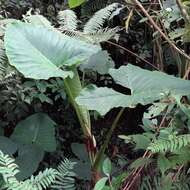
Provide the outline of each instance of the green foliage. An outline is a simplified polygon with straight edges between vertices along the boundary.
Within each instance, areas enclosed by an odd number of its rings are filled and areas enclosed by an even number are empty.
[[[55,169],[46,169],[42,172],[41,172],[36,176],[31,176],[30,178],[23,181],[18,181],[15,175],[19,173],[19,171],[18,167],[15,163],[15,160],[7,155],[3,154],[2,150],[1,152],[0,150],[0,173],[3,177],[4,183],[2,187],[1,186],[2,189],[13,190],[37,190],[48,189],[46,188],[51,187],[54,189],[63,189],[74,190],[75,188],[75,182],[73,177],[75,177],[75,173],[73,172],[72,171],[75,164],[74,162],[70,162],[67,158],[58,166],[57,170]]]
[[[94,190],[102,190],[105,186],[106,183],[108,179],[107,177],[104,177],[100,179],[96,184],[94,188]]]
[[[51,31],[46,28],[40,26],[28,24],[18,23],[20,22],[7,26],[5,37],[5,42],[6,52],[10,62],[10,64],[16,67],[26,77],[37,79],[47,79],[51,77],[60,77],[65,78],[70,76],[72,79],[73,75],[72,71],[62,70],[61,67],[69,67],[73,65],[78,64],[83,61],[87,59],[92,54],[99,50],[99,48],[95,46],[89,45],[84,42],[80,42],[67,36],[61,35],[55,31]],[[13,34],[18,31],[17,41],[16,42]],[[72,48],[70,44],[74,45]],[[46,47],[46,49],[43,48]]]
[[[74,171],[74,166],[77,164],[74,162],[72,162],[67,159],[65,159],[65,160],[61,162],[57,168],[58,173],[57,173],[55,182],[54,183],[52,186],[53,189],[57,189],[59,190],[63,189],[70,190],[74,190],[75,188],[75,181],[74,177],[76,177],[76,174],[72,171]]]
[[[76,163],[74,168],[74,172],[76,173],[78,178],[81,179],[85,180],[89,180],[91,179],[90,160],[88,156],[88,152],[87,152],[84,144],[74,143],[72,143],[71,146],[72,151],[77,158],[78,159],[74,159],[74,160]]]
[[[60,29],[64,31],[65,30],[71,31],[75,31],[77,28],[78,20],[77,22],[77,17],[74,11],[70,10],[63,10],[65,11],[60,11],[58,14],[58,22],[60,25]]]
[[[88,21],[84,26],[82,31],[78,31],[77,28],[77,24],[78,22],[77,17],[74,11],[70,10],[68,10],[60,11],[58,15],[58,21],[60,25],[59,29],[65,34],[78,39],[91,43],[95,44],[99,44],[100,42],[109,40],[111,38],[115,37],[117,32],[119,31],[118,27],[112,28],[104,27],[105,21],[109,19],[114,10],[118,9],[119,5],[118,3],[114,3],[112,4],[107,6],[96,12]]]
[[[146,105],[147,104],[152,103],[157,100],[163,99],[168,97],[168,98],[172,95],[187,95],[190,93],[189,89],[190,85],[189,81],[184,80],[155,71],[151,72],[129,64],[128,66],[123,66],[118,69],[110,69],[109,73],[117,83],[123,86],[131,89],[131,95],[125,95],[106,87],[97,88],[96,86],[91,86],[84,88],[76,100],[79,105],[84,105],[90,110],[94,110],[98,111],[101,115],[105,115],[110,109],[117,107],[134,107],[138,104]]]
[[[124,7],[119,8],[119,3],[111,4],[98,11],[84,25],[83,21],[87,18],[83,15],[84,7],[84,0],[76,1],[67,1],[72,8],[82,5],[81,16],[82,22],[78,21],[75,11],[69,10],[60,11],[56,21],[55,14],[63,8],[56,6],[58,1],[54,0],[54,6],[48,6],[55,11],[52,25],[43,15],[30,15],[37,12],[33,8],[22,17],[24,22],[6,19],[0,22],[0,37],[4,37],[5,47],[0,39],[0,84],[2,88],[0,104],[0,109],[1,120],[9,120],[4,126],[9,126],[1,131],[1,135],[9,133],[10,138],[0,136],[0,150],[11,155],[16,159],[9,158],[0,151],[0,172],[4,179],[4,186],[8,189],[31,189],[38,190],[50,188],[57,189],[75,189],[75,177],[88,182],[91,178],[91,167],[97,157],[95,153],[99,146],[99,134],[102,134],[102,129],[98,135],[98,146],[91,132],[91,122],[88,110],[98,111],[102,116],[113,108],[123,107],[134,108],[139,104],[146,105],[151,104],[144,114],[142,127],[145,132],[138,134],[124,135],[118,136],[124,139],[132,162],[125,164],[119,169],[121,173],[114,173],[114,163],[118,161],[115,158],[113,163],[108,159],[104,160],[102,169],[105,176],[95,184],[95,189],[111,190],[120,189],[127,176],[131,177],[138,168],[143,168],[143,176],[138,175],[139,189],[156,190],[167,189],[189,189],[189,184],[184,185],[180,172],[188,182],[188,176],[186,164],[189,160],[189,136],[190,112],[189,106],[190,82],[179,78],[155,71],[149,71],[129,64],[114,70],[114,64],[107,52],[101,50],[100,43],[117,36],[118,28],[107,28],[107,23],[124,8],[124,17],[120,14],[117,21],[129,26],[128,32],[125,37],[127,46],[121,49],[134,50],[136,57],[148,59],[143,48],[148,49],[150,63],[165,72],[168,64],[177,65],[178,72],[175,76],[183,76],[188,70],[188,62],[175,52],[176,48],[172,49],[172,56],[165,58],[165,50],[170,51],[170,45],[163,43],[156,43],[162,38],[157,31],[146,29],[148,35],[140,34],[146,39],[153,35],[147,44],[141,43],[138,36],[142,31],[138,32],[140,25],[132,26],[143,13],[134,6],[129,15],[127,9],[131,10],[131,2],[127,1]],[[38,112],[47,108],[45,102],[51,103],[55,112],[56,118],[59,122],[57,107],[54,103],[59,97],[65,98],[65,92],[75,110],[82,128],[86,145],[75,143],[71,144],[72,151],[77,158],[77,164],[66,159],[60,165],[57,170],[47,169],[35,177],[27,178],[35,172],[43,158],[44,152],[54,152],[56,148],[54,122],[46,115],[39,113],[31,116],[15,125],[17,122],[24,118],[32,112]],[[159,1],[155,11],[153,6],[149,12],[157,24],[163,23],[162,29],[167,32],[173,44],[179,42],[186,47],[185,43],[189,41],[189,25],[183,23],[181,28],[182,16],[176,2],[172,1]],[[106,87],[96,87],[101,85],[90,85],[82,90],[84,84],[90,81],[82,81],[87,71],[98,72],[97,76],[101,75],[110,74],[115,82],[114,89]],[[16,118],[14,109],[7,109],[6,99],[10,105],[19,108],[17,101],[24,107],[27,113],[23,114],[18,108]],[[131,95],[126,95],[117,91],[117,84],[131,90]],[[119,143],[115,145],[120,149],[112,154],[113,158],[119,157],[124,145]],[[145,157],[136,158],[144,150],[150,150],[149,155],[153,158]],[[126,53],[127,61],[139,65],[139,59],[131,59]],[[101,7],[107,1],[97,1]],[[142,18],[140,22],[145,29],[143,23],[148,18]],[[7,119],[8,112],[12,113],[12,119]],[[78,64],[82,72],[81,77],[77,69]],[[46,166],[52,159],[43,161]],[[56,98],[49,97],[56,91]],[[36,101],[41,103],[36,110]],[[116,61],[121,59],[114,54]],[[19,8],[23,1],[19,1],[18,6]],[[131,37],[131,33],[135,36],[135,40]],[[93,5],[93,0],[87,3]],[[4,8],[5,2],[0,2]],[[111,25],[115,26],[115,19]],[[59,26],[58,30],[52,26]],[[125,64],[126,59],[120,61]],[[10,66],[14,66],[20,73]],[[173,7],[172,11],[166,8]],[[62,143],[61,150],[58,154],[62,154]],[[95,4],[91,9],[96,9]],[[51,153],[46,158],[52,157]],[[123,42],[121,37],[119,44]],[[20,74],[24,74],[24,80]],[[142,67],[148,68],[146,64]],[[47,109],[48,113],[53,111]],[[58,138],[63,141],[62,136]]]
[[[1,165],[0,169],[0,173],[2,174],[5,184],[3,188],[11,190],[31,190],[33,189],[38,190],[47,189],[47,187],[51,185],[55,179],[55,178],[57,171],[53,169],[47,169],[43,172],[41,172],[35,177],[33,176],[29,179],[22,182],[18,181],[15,176],[19,171],[17,165],[15,164],[14,163],[15,160],[11,158],[7,155],[4,155],[0,150],[0,165]]]
[[[105,175],[109,176],[111,173],[112,166],[111,162],[109,158],[106,158],[103,163],[102,169]]]
[[[101,29],[102,29],[103,25],[105,21],[105,20],[109,19],[109,18],[114,10],[119,7],[117,6],[119,5],[118,3],[114,3],[96,12],[94,16],[85,24],[84,29],[83,28],[84,33],[92,33],[96,32]]]
[[[11,134],[11,139],[17,142],[24,144],[29,144],[34,145],[44,150],[44,151],[51,152],[55,151],[56,147],[55,136],[55,130],[54,125],[55,127],[55,122],[50,119],[46,114],[41,113],[37,113],[29,117],[17,124],[17,125],[12,135]]]
[[[158,140],[153,143],[149,145],[148,150],[152,151],[153,153],[160,152],[168,152],[166,151],[175,152],[177,150],[182,148],[186,146],[190,143],[190,135],[188,134],[184,134],[186,135],[180,135],[175,137],[174,135],[174,137],[170,137],[170,139]]]
[[[74,8],[79,6],[87,0],[68,0],[69,6],[70,8]]]

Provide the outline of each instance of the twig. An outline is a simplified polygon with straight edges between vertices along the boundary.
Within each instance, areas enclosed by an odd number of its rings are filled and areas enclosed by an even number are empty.
[[[177,177],[180,173],[182,169],[184,166],[185,165],[181,165],[178,169],[177,171],[172,178],[172,182],[175,182],[177,178]]]
[[[189,66],[183,78],[184,79],[188,79],[188,78],[190,71],[190,66]]]
[[[183,4],[182,4],[180,0],[176,0],[176,2],[179,8],[184,19],[187,24],[190,24],[190,18],[189,14],[188,14],[186,9]]]
[[[158,68],[151,63],[144,59],[140,57],[140,56],[126,48],[118,44],[114,43],[110,41],[106,41],[106,42],[119,48],[122,49],[127,52],[136,57],[142,61],[150,65],[157,70],[160,71],[159,68]]]
[[[152,18],[144,8],[141,3],[137,0],[132,0],[141,10],[148,19],[153,26],[160,34],[173,48],[174,49],[182,55],[187,59],[190,60],[190,56],[185,53],[174,44],[162,31],[158,25],[156,24]]]
[[[132,180],[132,182],[131,180],[129,184],[129,181],[125,186],[123,190],[130,190],[130,189],[136,180],[140,173],[144,167],[145,166],[141,166],[141,167],[136,169],[132,174],[132,176],[134,176]],[[158,130],[161,128],[164,123],[165,120],[168,112],[166,110],[166,112],[160,123],[159,127],[158,125]],[[145,158],[147,155],[147,158],[149,158],[153,155],[152,154],[151,152],[148,156],[149,151],[147,150],[146,150],[142,158]]]

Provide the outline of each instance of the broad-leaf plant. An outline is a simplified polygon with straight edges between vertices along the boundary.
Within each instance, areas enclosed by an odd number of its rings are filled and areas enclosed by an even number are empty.
[[[57,77],[61,78],[64,84],[65,91],[69,101],[72,105],[77,115],[84,137],[84,139],[91,163],[92,169],[96,176],[101,166],[104,156],[105,150],[108,144],[114,129],[125,107],[133,108],[140,104],[145,105],[153,103],[167,103],[163,110],[174,104],[178,106],[189,118],[189,106],[180,103],[184,96],[190,95],[190,83],[189,81],[165,74],[158,71],[149,71],[130,64],[121,67],[117,69],[113,68],[108,69],[108,73],[116,83],[131,90],[131,95],[126,95],[107,87],[98,87],[94,85],[89,85],[83,88],[79,74],[78,69],[90,64],[92,57],[102,51],[100,44],[101,40],[97,42],[92,40],[100,33],[106,34],[106,31],[111,32],[107,29],[103,29],[104,20],[110,17],[111,13],[117,6],[114,4],[103,11],[95,14],[94,18],[86,24],[82,32],[76,31],[76,15],[69,11],[59,13],[59,20],[62,21],[62,30],[54,28],[45,18],[39,15],[30,16],[25,18],[25,22],[18,21],[14,21],[6,27],[4,39],[4,44],[9,63],[27,78],[38,80],[42,79],[46,80]],[[121,110],[115,120],[106,137],[105,141],[99,151],[96,146],[96,141],[91,130],[91,123],[89,110],[97,111],[102,117],[113,108],[117,108],[121,106]],[[45,135],[47,134],[42,127],[38,125],[30,127],[31,131],[37,132],[27,139],[18,137],[24,133],[27,137],[27,132],[24,128],[25,123],[21,125],[17,126],[11,138],[13,140],[19,141],[21,138],[24,145],[27,140],[27,147],[31,142],[42,147],[44,151],[51,151],[55,149],[54,140],[52,137],[47,137],[52,141],[51,145],[44,143],[48,140],[46,138],[42,139],[37,135],[39,131]],[[154,152],[163,152],[167,150],[177,150],[176,146],[185,147],[189,142],[189,136],[178,136],[171,138],[166,143],[163,139],[160,145],[156,140],[148,145],[147,150]],[[107,177],[102,179],[95,187],[96,190],[99,185],[103,187],[110,178],[109,171]],[[65,21],[66,14],[71,21],[72,26],[70,28],[64,24],[69,24]],[[54,133],[53,127],[49,125],[46,129]],[[101,14],[104,14],[97,24],[96,20]],[[93,28],[92,22],[95,23]],[[61,14],[63,19],[61,20]],[[101,55],[104,56],[103,52]]]

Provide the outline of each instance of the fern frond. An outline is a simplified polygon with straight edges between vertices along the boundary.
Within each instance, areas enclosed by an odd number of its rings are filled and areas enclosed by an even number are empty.
[[[24,182],[26,182],[30,184],[33,188],[38,190],[47,189],[55,180],[57,173],[58,172],[54,169],[50,169],[52,168],[48,169],[45,169],[45,171],[41,172],[36,176],[30,176],[32,177]]]
[[[0,65],[4,63],[7,61],[6,53],[5,53],[5,48],[4,48],[3,41],[2,40],[0,40]],[[0,67],[2,67],[0,66]],[[2,69],[0,68],[0,69]]]
[[[99,31],[92,33],[88,33],[90,34],[83,33],[79,31],[63,31],[64,34],[70,36],[70,37],[78,39],[89,43],[95,44],[99,44],[101,42],[106,41],[116,36],[118,31],[120,30],[118,29],[120,28],[116,27],[111,29],[110,28],[100,29]]]
[[[47,169],[43,172],[41,172],[36,176],[34,177],[33,175],[31,178],[24,181],[19,182],[16,178],[15,175],[19,172],[18,167],[14,162],[15,162],[15,160],[7,155],[3,154],[2,150],[1,152],[0,150],[0,173],[3,177],[4,183],[5,183],[2,188],[2,189],[13,190],[38,190],[47,189],[55,180],[56,176],[58,172],[54,169]]]
[[[163,153],[168,151],[173,152],[178,150],[188,145],[189,143],[190,145],[190,135],[188,134],[184,134],[186,135],[181,135],[171,138],[173,139],[163,140],[158,140],[153,143],[151,143],[147,149],[153,152],[153,153],[162,152],[163,152]]]
[[[118,3],[114,3],[96,12],[92,18],[85,24],[84,29],[83,28],[84,33],[92,33],[96,32],[101,29],[102,29],[103,25],[105,22],[105,20],[109,19],[110,15],[111,17],[112,12],[118,8],[119,4]]]
[[[70,31],[74,31],[76,30],[78,21],[77,22],[77,17],[74,11],[70,10],[63,10],[65,11],[60,11],[58,14],[58,22],[60,25],[60,30],[64,31],[65,30]]]
[[[84,34],[84,37],[87,39],[89,39],[89,43],[90,42],[94,44],[100,44],[98,43],[106,41],[112,38],[116,35],[119,30],[119,28],[117,27],[114,28],[109,28],[101,29],[96,32],[87,34]]]
[[[3,176],[3,178],[5,182],[9,182],[10,177],[11,178],[15,178],[13,177],[19,172],[18,167],[14,162],[16,161],[12,158],[11,158],[7,155],[3,154],[2,150],[1,152],[0,150],[0,172]]]
[[[74,162],[72,162],[67,159],[66,159],[62,162],[61,162],[57,169],[58,173],[56,177],[56,181],[55,182],[52,186],[52,188],[60,190],[62,189],[69,190],[74,190],[75,188],[75,181],[74,177],[77,175],[73,172],[74,167],[76,163]]]

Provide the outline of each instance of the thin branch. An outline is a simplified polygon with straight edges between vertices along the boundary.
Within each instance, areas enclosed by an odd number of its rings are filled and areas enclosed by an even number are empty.
[[[190,22],[190,18],[189,14],[188,14],[186,9],[183,4],[182,4],[180,0],[176,0],[176,2],[179,8],[184,19],[187,24],[189,24]]]
[[[132,177],[133,177],[131,181],[128,182],[125,186],[123,190],[130,190],[130,189],[135,182],[137,178],[141,172],[144,167],[144,166],[139,167],[141,168],[137,168],[134,172],[133,170]],[[159,124],[158,129],[160,129],[163,125],[166,119],[167,113],[168,113],[166,110],[166,112],[160,123],[160,126]],[[152,153],[148,154],[149,152],[150,151],[146,150],[142,158],[146,158],[144,157],[150,158],[152,155]]]
[[[119,48],[124,50],[125,51],[129,53],[135,57],[136,57],[145,63],[148,64],[157,70],[160,71],[159,68],[158,68],[148,61],[140,57],[140,56],[126,48],[118,44],[114,43],[110,41],[106,41],[106,42]]]
[[[190,60],[190,56],[185,53],[174,44],[162,31],[158,25],[156,24],[152,18],[145,9],[142,5],[138,0],[132,0],[141,10],[148,19],[152,25],[160,34],[173,48],[174,49],[182,55],[187,59]]]

